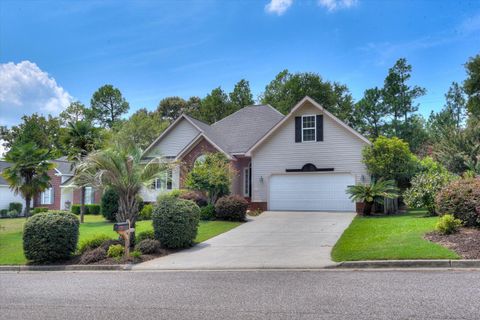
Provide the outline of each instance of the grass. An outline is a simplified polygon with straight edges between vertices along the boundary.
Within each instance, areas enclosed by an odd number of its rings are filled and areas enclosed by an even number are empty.
[[[460,257],[456,253],[442,246],[429,241],[423,238],[424,234],[433,230],[439,217],[426,217],[426,211],[420,210],[412,210],[405,214],[376,217],[363,217],[357,216],[341,237],[334,247],[332,253],[332,260],[337,261],[380,260],[431,259],[457,259]]]
[[[0,265],[12,265],[25,264],[27,261],[23,254],[22,239],[23,225],[26,219],[22,218],[14,219],[0,219]],[[118,237],[117,233],[113,231],[113,224],[104,220],[103,216],[85,215],[85,223],[80,225],[80,236],[79,243],[84,240],[103,234],[113,239]],[[242,223],[238,222],[215,221],[200,221],[196,242],[202,242],[222,233],[226,232],[236,227]],[[141,221],[136,223],[136,232],[140,232],[153,229],[151,221]]]

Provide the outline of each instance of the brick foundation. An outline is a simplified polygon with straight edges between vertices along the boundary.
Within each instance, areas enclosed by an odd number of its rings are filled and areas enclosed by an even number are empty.
[[[267,202],[250,202],[249,205],[248,209],[251,210],[256,210],[267,211]]]
[[[364,203],[362,202],[356,202],[356,213],[359,215],[363,215]]]

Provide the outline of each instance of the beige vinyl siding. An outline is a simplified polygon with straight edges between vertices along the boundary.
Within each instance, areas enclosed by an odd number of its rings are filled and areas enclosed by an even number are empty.
[[[183,119],[178,123],[144,156],[148,157],[159,156],[174,157],[178,155],[200,132],[190,123],[187,120]]]
[[[334,168],[336,172],[350,173],[354,175],[357,183],[361,181],[363,175],[366,181],[370,181],[365,167],[362,162],[362,150],[366,143],[341,126],[328,116],[324,115],[324,141],[295,143],[295,116],[321,114],[319,109],[307,102],[304,106],[300,107],[294,115],[284,123],[252,153],[252,202],[268,202],[269,179],[272,174],[287,174],[284,169],[298,169],[307,163],[312,163],[318,168]],[[262,176],[263,182],[259,181]]]

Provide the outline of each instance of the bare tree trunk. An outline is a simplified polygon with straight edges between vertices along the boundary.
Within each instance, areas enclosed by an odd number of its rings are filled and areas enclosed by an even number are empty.
[[[84,223],[85,205],[85,187],[81,187],[81,200],[80,217],[80,223]]]
[[[25,211],[24,209],[25,218],[28,218],[29,217],[30,209],[31,200],[31,196],[26,196],[25,199]]]

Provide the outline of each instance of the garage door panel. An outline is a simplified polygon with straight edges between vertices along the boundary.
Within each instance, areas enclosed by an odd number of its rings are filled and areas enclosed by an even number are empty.
[[[310,174],[273,175],[270,179],[270,203],[269,205],[271,210],[297,210],[334,211],[354,211],[355,206],[346,193],[347,186],[354,184],[355,180],[353,176],[349,174],[317,174],[313,173]]]

